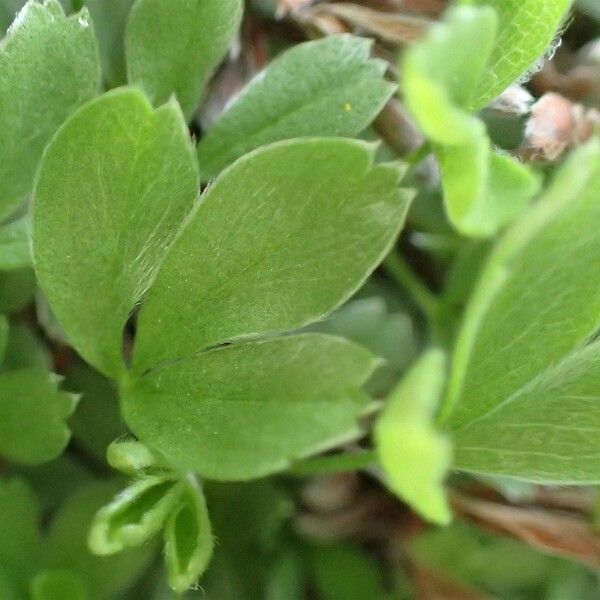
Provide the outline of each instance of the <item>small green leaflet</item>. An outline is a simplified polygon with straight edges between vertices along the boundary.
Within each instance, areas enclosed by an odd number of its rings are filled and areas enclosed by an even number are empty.
[[[215,344],[233,339],[294,329],[319,319],[351,296],[385,256],[401,228],[409,201],[409,192],[397,188],[402,173],[398,165],[373,165],[375,146],[363,142],[336,138],[286,140],[250,153],[226,170],[206,192],[164,261],[140,314],[133,368],[138,374],[164,361],[183,358]]]
[[[208,512],[204,496],[198,486],[187,483],[184,488],[179,505],[168,518],[164,528],[165,560],[170,586],[178,593],[183,593],[189,588],[194,586],[207,567],[212,556],[214,544]]]
[[[27,464],[38,464],[54,459],[62,453],[70,437],[70,433],[64,421],[74,412],[78,397],[58,390],[60,378],[41,369],[32,368],[6,372],[0,375],[0,454],[11,460]]]
[[[182,115],[176,103],[171,102],[154,111],[140,91],[121,87],[83,106],[61,129],[46,151],[35,190],[32,220],[33,256],[39,281],[56,316],[74,347],[89,362],[106,375],[117,377],[124,369],[121,353],[123,330],[130,313],[152,283],[159,263],[192,206],[198,192],[197,164]]]
[[[8,270],[19,269],[31,266],[31,260],[29,248],[29,236],[27,218],[23,218],[0,227],[0,270]]]
[[[471,97],[470,110],[477,110],[485,106],[536,64],[550,46],[565,19],[566,13],[574,0],[477,0],[476,4],[490,6],[495,9],[499,18],[497,36],[484,73]]]
[[[446,210],[451,223],[463,234],[478,237],[490,236],[520,213],[539,188],[538,180],[525,166],[506,155],[493,151],[483,123],[465,110],[475,87],[485,71],[492,50],[497,28],[497,18],[493,10],[489,8],[460,7],[449,10],[444,21],[433,28],[425,39],[408,50],[403,59],[403,87],[407,106],[431,142],[440,165]]]
[[[340,136],[353,137],[363,130],[381,110],[396,88],[384,79],[385,65],[383,61],[369,58],[372,41],[348,35],[337,35],[321,40],[296,45],[276,59],[245,88],[241,94],[209,130],[198,145],[198,157],[203,180],[210,179],[235,160],[255,148],[281,140],[299,137],[322,136]]]
[[[441,350],[430,350],[421,357],[392,393],[382,414],[375,425],[375,438],[379,458],[392,490],[426,519],[439,524],[448,524],[451,519],[451,514],[445,495],[443,481],[452,463],[450,440],[434,429],[433,420],[446,383],[446,357]]]
[[[575,153],[559,172],[543,199],[509,230],[492,253],[473,294],[456,344],[448,393],[442,415],[443,422],[453,433],[455,448],[455,466],[460,469],[554,483],[596,483],[600,481],[600,401],[596,392],[600,384],[598,342],[588,343],[598,329],[600,310],[600,239],[597,234],[600,224],[600,207],[597,195],[600,184],[600,142],[595,140]]]
[[[284,469],[293,461],[355,436],[359,432],[355,421],[366,409],[370,400],[360,389],[378,364],[369,352],[340,338],[313,334],[306,334],[256,342],[240,343],[211,350],[152,371],[123,391],[123,414],[132,431],[141,439],[184,468],[196,471],[208,479],[225,480],[241,480],[255,478]]]
[[[93,29],[87,11],[66,17],[58,0],[47,0],[43,5],[31,0],[20,11],[6,36],[0,43],[0,128],[3,138],[0,148],[0,220],[10,215],[24,201],[31,191],[35,172],[44,147],[65,119],[80,105],[98,93],[100,82],[100,68]]]
[[[224,56],[239,26],[243,8],[242,0],[136,0],[130,14],[126,31],[126,53],[128,77],[129,82],[141,85],[156,106],[163,104],[174,94],[179,102],[185,115],[189,119],[194,113],[203,94],[204,88],[213,71]]]

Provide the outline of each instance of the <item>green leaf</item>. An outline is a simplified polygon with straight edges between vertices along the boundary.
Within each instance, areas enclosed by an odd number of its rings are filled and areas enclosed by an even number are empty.
[[[138,437],[184,468],[192,469],[209,479],[226,480],[250,479],[284,469],[292,462],[356,435],[358,431],[356,420],[368,403],[368,397],[358,389],[372,373],[376,362],[366,350],[338,338],[308,334],[221,347],[152,371],[123,392],[123,410],[126,421]]]
[[[42,5],[33,1],[28,2],[16,18],[7,35],[0,43],[0,131],[4,132],[0,153],[0,220],[12,213],[24,200],[31,191],[35,173],[45,145],[65,119],[80,105],[98,93],[100,81],[100,71],[94,34],[87,10],[66,18],[58,1],[49,0]]]
[[[0,313],[8,313],[20,310],[26,307],[33,299],[36,288],[36,280],[34,271],[30,268],[26,268],[2,272],[0,272]]]
[[[76,574],[69,570],[61,570],[53,571],[45,570],[36,575],[31,584],[31,594],[32,600],[87,600],[87,597],[84,585],[81,580]]]
[[[140,546],[159,531],[181,496],[182,486],[167,476],[148,476],[140,479],[122,491],[96,514],[90,530],[89,539],[90,550],[95,554],[105,556],[117,553],[128,547]]]
[[[196,485],[187,484],[179,507],[173,511],[167,520],[164,531],[165,551],[165,559],[170,585],[177,593],[183,593],[189,588],[194,586],[207,567],[212,555],[214,545],[208,511],[203,493]]]
[[[4,359],[7,345],[8,341],[9,329],[8,321],[4,315],[0,315],[0,365]]]
[[[431,350],[424,354],[407,374],[393,393],[375,426],[375,438],[379,458],[392,490],[425,518],[435,523],[448,524],[452,517],[443,486],[443,481],[452,463],[452,453],[450,441],[435,429],[432,422],[446,384],[446,357],[442,351]]]
[[[140,92],[134,89],[120,88],[88,103],[65,124],[46,151],[37,183],[33,208],[32,229],[34,263],[41,285],[56,316],[74,347],[89,362],[105,374],[118,378],[124,369],[121,353],[124,327],[132,310],[152,283],[159,263],[193,204],[198,188],[197,166],[184,121],[176,104],[172,102],[154,111]]]
[[[58,390],[59,377],[42,369],[31,368],[12,371],[0,374],[0,454],[12,460],[27,464],[36,464],[52,460],[62,453],[70,437],[70,432],[64,422],[76,408],[77,396]]]
[[[40,547],[39,522],[40,517],[38,503],[32,491],[23,480],[16,478],[8,479],[0,478],[0,532],[0,573],[7,573],[9,582],[18,587],[26,589],[28,582],[39,556]]]
[[[455,464],[458,468],[493,474],[504,474],[525,479],[561,482],[600,482],[600,466],[597,428],[600,423],[600,406],[593,394],[597,345],[584,346],[599,328],[600,292],[596,284],[600,277],[600,239],[597,235],[600,219],[597,191],[600,185],[600,142],[595,140],[574,154],[559,172],[544,198],[508,231],[491,254],[469,303],[455,349],[450,381],[442,418],[454,434],[456,451]]]
[[[128,81],[141,85],[156,106],[164,103],[174,94],[179,102],[185,115],[189,119],[194,113],[203,94],[206,83],[225,54],[240,24],[243,8],[242,0],[138,0],[132,8],[126,29],[126,48]]]
[[[495,43],[486,68],[470,102],[471,110],[478,110],[500,95],[504,90],[530,70],[549,48],[564,20],[573,0],[479,0],[475,3],[494,8],[498,16],[498,29]]]
[[[348,35],[340,35],[297,45],[276,58],[264,71],[256,76],[201,140],[198,147],[198,157],[203,181],[212,178],[224,168],[244,154],[258,147],[285,139],[315,136],[334,136],[353,137],[363,130],[381,110],[396,88],[383,78],[386,66],[383,61],[369,58],[372,41]]]
[[[520,213],[539,188],[539,181],[527,168],[509,156],[493,151],[483,123],[464,109],[478,80],[485,71],[486,63],[492,51],[497,21],[493,10],[487,8],[461,7],[448,11],[444,22],[434,27],[426,38],[406,52],[403,62],[403,80],[406,104],[420,126],[431,141],[441,169],[446,211],[451,222],[464,235],[480,237],[490,236]]]
[[[156,545],[151,543],[138,548],[125,551],[115,557],[98,557],[91,554],[87,547],[87,533],[95,513],[108,502],[117,490],[115,483],[95,482],[80,489],[67,499],[52,521],[44,545],[42,568],[50,570],[70,570],[78,576],[84,585],[88,600],[112,600],[123,597],[130,598],[136,597],[127,592],[146,570],[156,556]]]
[[[127,17],[135,0],[85,0],[85,4],[91,15],[97,36],[100,56],[102,64],[104,77],[111,86],[117,86],[126,82],[125,48],[124,40]]]
[[[9,328],[5,359],[0,368],[0,371],[12,371],[20,369],[38,368],[48,371],[52,366],[52,358],[50,355],[49,350],[44,343],[36,334],[31,327],[24,324],[13,324]]]
[[[31,259],[29,249],[29,240],[28,225],[26,217],[21,219],[0,227],[0,270],[7,270],[20,269],[31,266]]]
[[[141,443],[134,440],[118,440],[113,442],[108,446],[107,453],[107,461],[111,467],[129,476],[138,476],[143,473],[152,470],[164,468],[165,466],[157,455]]]
[[[133,368],[139,373],[164,361],[182,358],[222,341],[276,331],[293,329],[319,319],[353,294],[387,253],[402,225],[408,204],[408,192],[397,188],[401,170],[395,165],[373,165],[374,146],[359,141],[325,138],[286,141],[255,151],[237,162],[220,176],[196,206],[183,232],[173,245],[140,313]]]

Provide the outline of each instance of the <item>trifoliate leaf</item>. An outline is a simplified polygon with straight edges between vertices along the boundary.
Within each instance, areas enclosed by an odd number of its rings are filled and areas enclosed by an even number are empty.
[[[385,62],[369,58],[372,41],[348,35],[340,35],[297,45],[285,52],[260,73],[246,86],[241,94],[209,130],[198,145],[198,157],[203,181],[211,178],[244,154],[260,146],[286,139],[315,136],[338,136],[353,137],[366,127],[382,108],[396,87],[384,80]]]
[[[17,588],[26,589],[36,563],[39,557],[40,546],[39,521],[40,517],[38,502],[29,486],[21,479],[14,478],[8,479],[0,478],[0,545],[0,574],[7,574],[9,582]]]
[[[198,185],[197,166],[185,125],[178,107],[172,102],[154,111],[139,90],[123,88],[108,93],[86,105],[63,126],[46,151],[36,187],[32,221],[33,252],[35,266],[41,285],[56,316],[74,347],[89,362],[105,374],[116,377],[123,371],[122,348],[123,329],[132,310],[152,283],[158,266],[196,197]]]
[[[600,183],[600,144],[596,139],[577,152],[560,171],[543,199],[509,230],[492,253],[472,296],[456,345],[448,393],[443,413],[445,423],[453,432],[456,451],[455,466],[464,470],[517,477],[535,481],[588,483],[600,481],[600,404],[597,400],[598,346],[585,344],[597,332],[600,312],[600,290],[596,284],[600,277],[600,206],[596,200]]]
[[[165,560],[170,586],[178,593],[183,593],[189,588],[194,586],[207,567],[212,555],[214,544],[209,516],[204,496],[201,490],[195,485],[187,484],[181,498],[179,506],[173,511],[167,520],[164,530],[165,554]]]
[[[109,600],[115,598],[131,598],[135,596],[128,592],[148,568],[157,555],[157,546],[153,543],[146,544],[139,548],[127,550],[116,556],[100,557],[92,555],[87,546],[87,537],[89,528],[95,513],[108,502],[117,490],[114,483],[96,482],[81,487],[62,505],[52,520],[44,544],[41,566],[43,570],[60,571],[69,570],[76,574],[85,586],[86,600]]]
[[[242,14],[243,4],[240,0],[139,0],[133,6],[127,25],[126,36],[126,48],[128,81],[141,86],[155,105],[164,104],[174,93],[186,117],[191,118],[201,98],[206,84],[213,71],[224,56],[239,25]]]
[[[36,575],[31,584],[31,596],[32,600],[87,600],[85,586],[77,574],[69,570],[63,570],[51,571],[47,570],[41,572]]]
[[[225,340],[296,328],[320,318],[352,295],[387,253],[402,225],[407,208],[409,193],[398,188],[400,169],[392,165],[373,165],[374,146],[358,141],[330,138],[283,141],[249,154],[223,173],[196,206],[184,230],[173,245],[140,313],[133,368],[139,373],[166,360],[184,358],[200,350]]]
[[[88,9],[92,18],[98,42],[100,58],[102,63],[104,78],[113,88],[126,82],[125,48],[124,42],[126,22],[131,8],[135,0],[85,0],[85,5]]]
[[[26,464],[37,464],[54,459],[63,451],[70,437],[70,432],[65,422],[75,409],[77,396],[58,390],[59,377],[40,369],[32,368],[0,373],[0,454],[9,459]]]
[[[469,106],[473,110],[478,110],[494,99],[531,68],[551,45],[560,27],[573,0],[477,0],[476,4],[489,6],[495,9],[498,16],[498,27],[493,49],[482,77],[472,95]]]
[[[66,118],[79,106],[97,93],[100,85],[100,70],[94,33],[87,10],[66,18],[58,0],[49,0],[41,4],[31,0],[20,11],[6,36],[0,43],[0,129],[3,137],[0,149],[0,221],[17,208],[31,191],[35,172],[46,144]]]
[[[23,218],[0,227],[0,270],[7,270],[20,269],[31,266],[31,260],[29,248],[29,236],[27,219]]]
[[[446,382],[446,357],[442,351],[430,350],[420,358],[413,368],[407,373],[397,388],[391,395],[383,412],[375,426],[375,437],[379,458],[391,488],[395,492],[415,510],[428,520],[441,524],[447,524],[451,519],[451,513],[445,495],[443,481],[452,463],[450,440],[435,429],[433,422]]]
[[[108,504],[98,511],[91,526],[89,537],[89,547],[94,554],[104,556],[117,553],[128,547],[140,546],[158,532],[180,498],[182,490],[181,485],[168,476],[148,476],[137,481],[122,491]]]
[[[475,86],[483,73],[492,50],[496,32],[497,19],[493,10],[489,8],[462,7],[449,10],[445,21],[433,28],[428,36],[405,54],[403,62],[403,78],[406,103],[420,126],[431,141],[440,165],[446,211],[451,222],[461,233],[477,237],[490,236],[520,213],[539,188],[538,180],[527,168],[508,156],[493,151],[483,123],[464,109]]]
[[[209,479],[238,480],[254,478],[284,469],[290,463],[355,435],[358,431],[356,419],[365,409],[369,398],[358,390],[372,372],[377,363],[366,350],[338,338],[312,334],[220,347],[151,371],[123,391],[123,412],[128,425],[139,438],[184,468],[194,470]]]

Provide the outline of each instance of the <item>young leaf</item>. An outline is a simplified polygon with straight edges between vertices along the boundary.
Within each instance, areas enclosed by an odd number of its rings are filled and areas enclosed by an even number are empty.
[[[151,371],[123,392],[123,410],[126,421],[138,437],[183,467],[194,470],[209,479],[226,480],[250,479],[281,470],[292,462],[358,433],[356,419],[364,410],[369,398],[358,390],[374,370],[377,361],[365,350],[339,338],[308,334],[220,347]]]
[[[88,103],[65,124],[46,151],[36,186],[32,220],[32,231],[34,263],[42,287],[55,314],[72,344],[85,359],[105,374],[118,378],[124,367],[121,356],[123,329],[132,310],[153,281],[158,265],[194,202],[198,188],[197,166],[185,125],[178,107],[172,102],[154,111],[140,92],[134,89],[120,88]]]
[[[242,0],[138,0],[132,8],[127,25],[126,36],[126,50],[128,79],[130,83],[140,84],[156,106],[165,103],[174,93],[185,115],[189,119],[193,114],[201,98],[206,84],[213,71],[224,56],[240,23],[243,7]]]
[[[64,422],[76,408],[77,396],[58,390],[59,377],[42,370],[33,368],[7,372],[0,375],[0,454],[9,459],[26,464],[37,464],[54,459],[63,451],[70,437],[70,432]]]
[[[195,585],[207,567],[212,555],[214,545],[208,511],[203,493],[196,485],[187,484],[179,507],[173,511],[167,520],[164,530],[165,552],[165,559],[170,585],[177,593],[183,593],[189,588]]]
[[[100,56],[102,64],[104,77],[109,84],[114,87],[126,83],[125,50],[124,41],[126,22],[134,0],[85,0],[85,4],[91,15],[97,36]]]
[[[90,550],[95,554],[102,556],[118,553],[125,548],[139,546],[156,534],[162,527],[165,520],[181,496],[182,486],[167,476],[148,476],[137,481],[118,494],[111,503],[105,506],[96,514],[90,530],[89,539]]]
[[[450,442],[447,438],[435,430],[432,422],[446,384],[446,357],[442,351],[430,350],[420,358],[413,368],[408,372],[390,398],[375,426],[375,438],[380,461],[388,478],[390,487],[415,510],[428,520],[442,525],[451,521],[451,514],[445,495],[443,481],[452,463]]]
[[[29,248],[29,241],[28,224],[26,218],[22,218],[18,220],[0,227],[0,270],[7,270],[20,269],[31,266],[31,260]]]
[[[448,11],[445,21],[433,28],[425,40],[414,46],[405,54],[403,62],[403,80],[406,104],[425,133],[432,142],[441,168],[446,211],[452,223],[462,234],[481,237],[490,236],[520,213],[539,188],[538,180],[527,168],[508,156],[493,151],[483,123],[464,110],[473,90],[486,67],[486,63],[492,51],[497,21],[494,11],[488,8],[461,7]]]
[[[374,146],[359,141],[325,138],[286,141],[255,151],[234,164],[207,191],[165,259],[140,314],[133,367],[140,373],[166,360],[183,358],[219,342],[241,337],[296,328],[318,319],[352,295],[388,251],[402,225],[408,204],[408,192],[398,189],[400,168],[390,165],[373,165]]]
[[[19,587],[26,588],[33,569],[39,557],[40,545],[39,522],[40,517],[38,503],[32,491],[24,481],[16,478],[8,479],[0,478],[0,485],[0,551],[0,574],[6,571],[10,582]]]
[[[559,172],[544,198],[505,235],[490,257],[472,297],[456,344],[450,381],[442,417],[449,428],[455,432],[456,467],[489,473],[506,474],[534,480],[579,482],[600,481],[597,441],[598,403],[593,395],[596,345],[581,348],[598,329],[600,309],[600,291],[596,283],[600,278],[600,238],[596,235],[600,222],[600,206],[597,201],[597,190],[600,185],[600,142],[595,140],[577,152]],[[532,403],[536,404],[536,415],[530,412]]]
[[[47,571],[40,572],[36,575],[31,584],[31,596],[32,600],[87,600],[87,597],[84,585],[76,573],[68,570]]]
[[[87,533],[95,513],[108,502],[117,490],[114,483],[96,482],[81,487],[65,501],[52,520],[44,544],[41,565],[43,569],[53,571],[73,571],[85,586],[86,600],[107,600],[124,597],[129,598],[135,597],[127,592],[147,569],[156,556],[157,544],[149,543],[140,548],[127,550],[114,557],[98,557],[91,554],[87,546]]]
[[[497,34],[492,52],[488,60],[488,65],[472,96],[469,107],[473,110],[478,110],[494,99],[532,67],[550,46],[558,31],[573,0],[477,0],[476,4],[494,7],[499,18]]]
[[[127,475],[134,476],[138,476],[146,471],[156,469],[164,466],[161,462],[159,457],[148,448],[138,441],[132,440],[126,440],[120,441],[118,440],[111,443],[107,450],[107,461],[111,467]]]
[[[31,191],[35,172],[44,147],[63,121],[79,106],[97,93],[100,85],[100,70],[94,33],[86,10],[66,18],[58,0],[49,0],[43,4],[30,0],[17,16],[7,35],[0,43],[0,128],[3,138],[0,148],[0,221],[17,208]]]
[[[260,146],[286,139],[315,136],[334,136],[353,137],[363,130],[381,110],[396,88],[384,80],[385,65],[383,61],[369,58],[372,41],[348,35],[339,35],[297,45],[277,58],[245,88],[241,94],[211,128],[197,146],[202,179],[207,181],[244,154]]]

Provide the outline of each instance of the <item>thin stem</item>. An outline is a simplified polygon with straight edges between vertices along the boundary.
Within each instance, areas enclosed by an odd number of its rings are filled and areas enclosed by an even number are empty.
[[[431,145],[428,141],[424,141],[420,146],[410,153],[404,157],[404,161],[413,167],[418,166],[432,151]]]
[[[358,470],[372,465],[377,463],[377,458],[375,450],[364,451],[364,452],[349,454],[343,453],[307,460],[293,465],[288,471],[289,474],[300,477],[316,475],[331,474],[339,473]]]
[[[406,290],[415,304],[429,321],[436,321],[440,308],[440,303],[438,299],[430,289],[418,278],[399,253],[392,251],[385,259],[383,265],[384,269],[389,273],[402,288]]]

